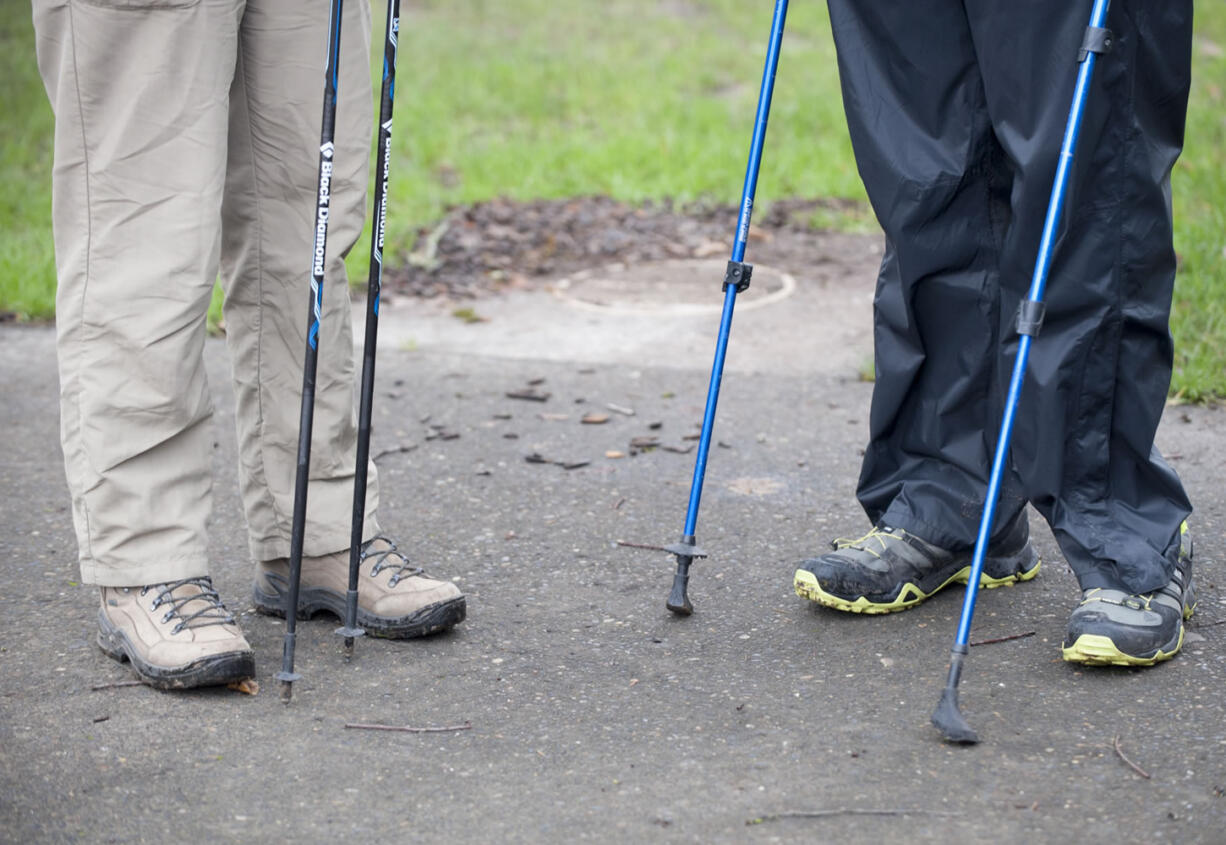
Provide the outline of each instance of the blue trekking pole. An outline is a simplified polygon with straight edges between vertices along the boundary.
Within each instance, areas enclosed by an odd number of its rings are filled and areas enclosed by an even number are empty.
[[[391,137],[396,63],[397,59],[400,0],[389,0],[387,7],[386,35],[379,121],[379,138],[373,214],[359,413],[347,594],[343,625],[334,632],[344,638],[344,655],[352,658],[354,639],[365,634],[357,620],[358,584],[364,526],[376,356],[384,238],[391,152]]]
[[[322,309],[327,230],[330,205],[342,11],[342,0],[331,0],[329,35],[323,104],[316,209],[313,219],[314,235],[310,278],[311,300],[304,362],[289,566],[289,583],[285,599],[286,628],[283,645],[282,669],[274,677],[282,683],[281,699],[288,704],[292,696],[292,684],[301,677],[294,672],[294,655],[296,640],[296,625],[305,525],[321,313]]]
[[[1020,305],[1017,317],[1018,349],[1004,410],[957,633],[952,649],[946,686],[931,720],[948,741],[967,744],[978,743],[978,736],[963,718],[958,706],[957,688],[964,660],[969,652],[969,636],[979,583],[998,499],[1016,411],[1032,341],[1040,330],[1044,314],[1043,295],[1049,271],[1085,105],[1097,55],[1110,51],[1113,40],[1111,32],[1103,27],[1110,0],[1095,0],[1090,19],[1078,56],[1080,67],[1047,211],[1038,253],[1027,298]]]
[[[671,612],[689,616],[694,610],[687,596],[689,568],[694,558],[706,557],[706,553],[697,547],[695,534],[697,518],[736,295],[749,287],[753,265],[743,263],[759,168],[766,130],[787,9],[787,0],[776,0],[771,33],[761,85],[754,129],[740,207],[735,240],[723,283],[725,295],[721,321],[692,482],[683,536],[680,542],[663,548],[677,557],[677,569],[666,605]]]

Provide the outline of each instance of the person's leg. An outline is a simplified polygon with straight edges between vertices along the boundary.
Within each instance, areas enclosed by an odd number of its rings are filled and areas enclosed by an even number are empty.
[[[130,659],[143,679],[157,686],[178,687],[224,682],[253,674],[251,650],[209,583],[205,526],[210,513],[211,408],[202,359],[207,303],[216,269],[222,170],[225,162],[226,95],[232,66],[238,4],[235,0],[186,0],[156,3],[34,1],[38,62],[56,117],[52,215],[57,257],[57,348],[61,380],[62,439],[84,583],[102,586],[99,645],[115,658]]]
[[[849,129],[859,171],[887,241],[874,304],[875,378],[869,437],[857,493],[875,531],[800,567],[795,584],[799,594],[845,611],[882,612],[910,607],[950,583],[966,579],[987,483],[999,390],[993,364],[999,318],[997,270],[1002,235],[1008,222],[1008,181],[992,131],[963,4],[865,3],[829,0]],[[984,583],[994,585],[1033,576],[1039,563],[1029,544],[1023,501],[1010,477],[1000,508],[1001,516]]]
[[[328,0],[248,0],[239,35],[237,64],[230,100],[229,159],[226,174],[221,267],[228,341],[236,396],[240,479],[253,559],[268,560],[289,555],[303,365],[310,300],[310,282],[329,9]],[[344,6],[324,291],[320,334],[304,555],[319,556],[349,547],[356,437],[354,360],[349,292],[344,260],[361,233],[364,221],[370,137],[373,125],[369,63],[370,13],[365,0],[353,0]],[[366,524],[367,538],[377,534],[378,479],[373,464],[369,471]]]
[[[1169,386],[1173,352],[1168,323],[1175,267],[1168,175],[1181,149],[1190,77],[1192,6],[1190,0],[1155,5],[1133,0],[1117,0],[1111,7],[1107,26],[1114,31],[1114,49],[1097,59],[1060,238],[1046,292],[1046,320],[1033,345],[1013,443],[1014,460],[1027,495],[1046,518],[1082,587],[1137,595],[1158,592],[1172,582],[1180,555],[1180,527],[1192,509],[1178,478],[1153,446]],[[1003,318],[1007,323],[1029,283],[1077,70],[1075,60],[1088,17],[1088,6],[1050,0],[1037,4],[983,4],[973,8],[972,23],[992,119],[1014,175],[1012,222],[1002,253]],[[1190,587],[1190,572],[1178,576]],[[1011,353],[999,365],[1011,367]]]
[[[206,312],[216,264],[221,178],[225,163],[226,92],[233,59],[234,1],[228,0],[142,8],[138,5],[35,0],[34,7],[39,63],[56,117],[52,215],[58,268],[57,321],[63,444],[84,582],[113,586],[145,584],[208,573],[205,524],[210,512],[211,406],[202,359]]]
[[[229,343],[237,398],[241,481],[253,555],[258,565],[253,600],[260,612],[283,614],[292,518],[303,363],[306,337],[329,3],[324,0],[249,0],[239,39],[238,66],[231,95],[230,154],[224,209],[222,267]],[[343,21],[324,292],[299,613],[306,616],[323,609],[341,617],[347,588],[356,442],[354,357],[348,284],[343,260],[360,235],[364,219],[369,149],[373,126],[369,64],[370,13],[365,0],[350,0]],[[448,628],[465,618],[465,599],[453,583],[427,578],[381,533],[377,523],[378,477],[372,462],[369,469],[357,623],[373,634],[394,637],[419,636]]]
[[[992,132],[963,4],[864,3],[831,0],[830,6],[847,117],[859,171],[887,241],[874,305],[875,381],[870,419],[870,437],[857,492],[871,522],[902,528],[944,548],[957,549],[973,546],[991,458],[994,377],[993,361],[998,319],[997,271],[1001,239],[1008,216],[1008,186]],[[1025,504],[1010,485],[1002,525]]]

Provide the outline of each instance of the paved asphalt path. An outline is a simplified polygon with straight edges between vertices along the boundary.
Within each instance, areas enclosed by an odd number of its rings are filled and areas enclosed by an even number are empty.
[[[927,721],[941,690],[961,597],[960,588],[902,615],[859,617],[815,608],[790,591],[795,561],[867,526],[852,498],[872,388],[856,375],[869,361],[870,291],[836,281],[801,280],[793,294],[737,315],[697,536],[711,556],[693,567],[694,616],[679,620],[664,610],[673,558],[617,543],[674,543],[682,529],[694,454],[630,448],[636,436],[684,450],[701,417],[717,319],[714,311],[579,306],[564,292],[519,292],[473,305],[488,322],[465,324],[440,307],[403,302],[385,308],[374,447],[383,481],[382,521],[424,566],[458,583],[468,595],[469,619],[452,633],[406,644],[365,639],[347,664],[329,618],[300,623],[296,664],[303,677],[288,708],[276,696],[283,623],[253,613],[224,341],[210,339],[205,352],[216,399],[216,513],[210,529],[217,585],[257,651],[258,695],[220,689],[169,694],[138,686],[91,688],[132,676],[94,646],[96,591],[79,585],[58,437],[53,330],[0,328],[0,494],[4,611],[0,616],[0,841],[677,842],[1221,842],[1226,840],[1226,621],[1226,506],[1221,487],[1226,422],[1220,409],[1169,407],[1158,439],[1192,491],[1200,605],[1180,657],[1153,670],[1082,670],[1060,662],[1058,648],[1077,588],[1041,519],[1031,519],[1044,567],[1034,582],[981,595],[972,639],[1033,635],[973,649],[961,687],[963,710],[984,741],[974,748],[944,745]],[[352,722],[470,729],[427,734],[345,729]],[[505,396],[539,378],[543,404]],[[586,413],[608,414],[604,424],[580,424]]]

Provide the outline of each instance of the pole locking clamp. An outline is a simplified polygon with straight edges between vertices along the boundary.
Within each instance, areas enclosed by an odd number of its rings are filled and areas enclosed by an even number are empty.
[[[741,293],[749,288],[753,269],[753,265],[731,260],[728,262],[723,284],[723,289],[725,293],[730,285],[734,285],[737,293]]]
[[[1019,335],[1029,335],[1033,337],[1038,335],[1042,325],[1045,314],[1045,305],[1043,301],[1039,300],[1024,299],[1019,304],[1016,322],[1016,330]]]
[[[1115,44],[1112,31],[1106,28],[1090,26],[1086,29],[1077,59],[1078,63],[1084,62],[1090,53],[1101,54],[1109,52]]]

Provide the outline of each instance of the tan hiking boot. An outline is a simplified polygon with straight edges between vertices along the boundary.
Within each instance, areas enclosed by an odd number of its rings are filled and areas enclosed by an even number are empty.
[[[161,689],[177,689],[224,684],[254,676],[254,654],[232,615],[226,610],[208,577],[198,577],[168,583],[138,587],[102,587],[98,644],[105,653],[116,660],[129,660],[142,682]]]
[[[448,629],[465,619],[466,599],[454,584],[425,577],[422,568],[412,566],[389,538],[379,536],[363,544],[360,553],[357,624],[370,635],[399,639],[423,636]],[[304,619],[325,610],[344,622],[345,600],[348,588],[349,553],[348,549],[314,558],[303,556],[297,613],[298,618]],[[289,581],[289,560],[282,558],[259,563],[253,594],[254,605],[259,612],[283,617]]]

